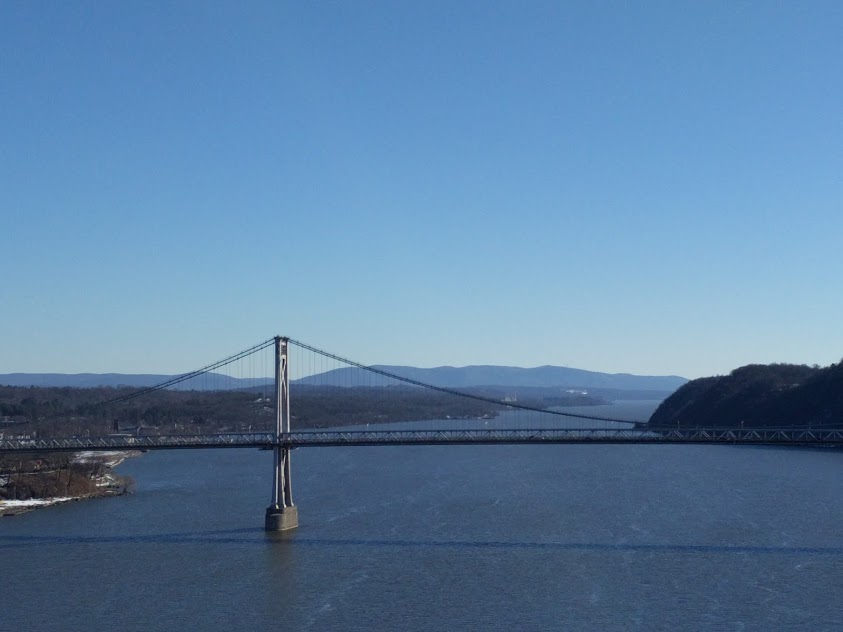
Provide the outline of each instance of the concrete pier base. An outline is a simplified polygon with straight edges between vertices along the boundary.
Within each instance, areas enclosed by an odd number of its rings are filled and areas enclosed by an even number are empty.
[[[266,509],[265,526],[265,531],[283,531],[293,529],[298,526],[298,511],[296,506],[283,507],[277,506],[271,506]]]

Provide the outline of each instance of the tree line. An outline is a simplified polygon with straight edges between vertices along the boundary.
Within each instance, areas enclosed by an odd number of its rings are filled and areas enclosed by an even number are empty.
[[[126,401],[108,402],[135,393],[137,389],[125,387],[101,387],[97,388],[0,386],[0,431],[8,435],[39,437],[99,436],[117,432],[156,434],[269,431],[275,426],[275,396],[262,388],[221,391],[192,391],[162,390],[150,392]],[[365,387],[313,386],[293,384],[291,388],[291,412],[293,427],[301,429],[449,418],[458,419],[494,417],[507,406],[503,401],[485,401],[409,386]],[[580,394],[560,394],[560,389],[484,387],[463,390],[469,394],[496,400],[513,397],[520,403],[538,408],[603,403],[602,399]]]

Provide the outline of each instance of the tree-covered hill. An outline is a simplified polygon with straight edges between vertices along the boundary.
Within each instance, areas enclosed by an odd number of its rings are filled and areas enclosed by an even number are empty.
[[[729,375],[697,379],[687,383],[666,399],[652,415],[649,424],[655,427],[773,427],[792,426],[817,427],[843,427],[843,362],[824,368],[788,364],[748,365],[734,370]]]

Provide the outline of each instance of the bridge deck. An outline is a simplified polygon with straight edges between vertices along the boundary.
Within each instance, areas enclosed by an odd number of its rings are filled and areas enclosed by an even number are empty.
[[[115,436],[0,440],[0,453],[19,452],[141,450],[207,448],[246,448],[360,446],[401,445],[539,444],[719,444],[821,446],[843,446],[843,429],[820,430],[798,429],[748,429],[744,430],[702,429],[649,431],[633,429],[570,429],[539,428],[535,429],[439,430],[381,430],[351,431],[333,430],[283,433],[276,441],[274,433],[237,433],[194,435]]]

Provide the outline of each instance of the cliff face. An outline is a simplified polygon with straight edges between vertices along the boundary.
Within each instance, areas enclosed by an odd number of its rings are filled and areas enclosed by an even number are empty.
[[[769,427],[784,426],[843,427],[843,362],[822,369],[799,365],[776,364],[770,365],[749,365],[735,370],[727,376],[702,378],[686,383],[663,402],[650,418],[649,425],[657,427],[742,427]]]

